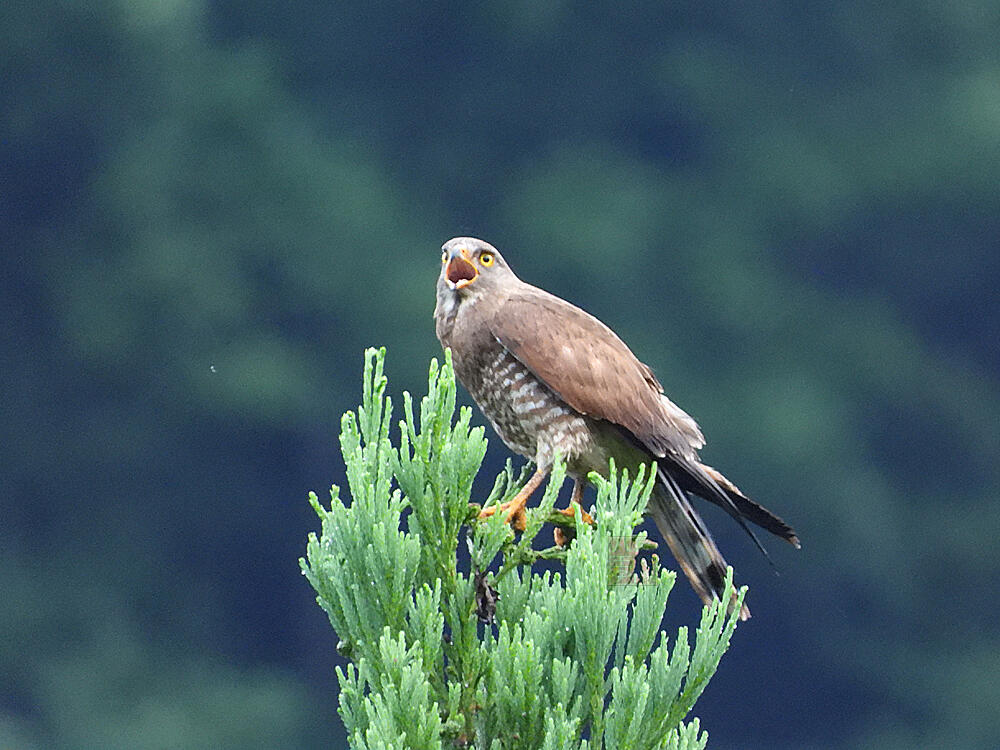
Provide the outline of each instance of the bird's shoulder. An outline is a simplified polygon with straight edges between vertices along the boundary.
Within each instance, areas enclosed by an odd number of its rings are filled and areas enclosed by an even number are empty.
[[[643,379],[651,386],[662,392],[662,388],[650,368],[641,362],[619,336],[599,319],[581,308],[545,290],[523,283],[521,288],[506,295],[491,315],[490,328],[495,335],[516,348],[546,348],[556,360],[585,360],[613,356],[621,359],[618,364],[626,364],[641,372]]]

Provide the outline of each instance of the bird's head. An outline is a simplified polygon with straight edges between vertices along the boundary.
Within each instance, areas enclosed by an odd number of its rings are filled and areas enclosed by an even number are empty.
[[[500,254],[492,245],[476,238],[458,237],[450,240],[442,246],[441,271],[438,282],[438,295],[452,295],[460,300],[478,297],[495,291],[505,283],[517,279]]]

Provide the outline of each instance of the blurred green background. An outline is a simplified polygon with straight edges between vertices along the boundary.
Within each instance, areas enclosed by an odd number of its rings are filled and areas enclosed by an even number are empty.
[[[6,750],[100,748],[330,748],[344,745],[336,709],[335,638],[296,564],[316,521],[304,495],[344,481],[336,441],[340,414],[358,403],[362,347],[387,345],[391,392],[423,392],[429,358],[439,353],[431,318],[440,244],[455,234],[479,235],[498,246],[521,276],[579,304],[609,323],[657,373],[672,398],[697,417],[710,440],[703,456],[799,529],[803,551],[770,542],[780,578],[720,512],[705,511],[754,608],[698,709],[714,748],[992,748],[1000,745],[1000,632],[996,617],[1000,412],[1000,53],[997,3],[491,2],[37,1],[0,7],[0,179],[2,448],[0,478],[0,746]],[[696,620],[699,603],[686,587],[676,587],[667,628]],[[494,438],[484,485],[510,453]]]

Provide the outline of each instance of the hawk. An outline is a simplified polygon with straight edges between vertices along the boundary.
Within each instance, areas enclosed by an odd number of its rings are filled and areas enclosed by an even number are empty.
[[[788,524],[745,495],[721,473],[699,461],[698,451],[705,441],[697,422],[669,399],[651,369],[640,361],[611,329],[583,310],[518,278],[495,247],[479,239],[458,236],[443,245],[435,311],[436,333],[442,345],[451,349],[455,373],[508,448],[534,462],[536,471],[514,498],[503,507],[509,520],[521,518],[528,499],[549,474],[555,454],[561,455],[574,482],[568,513],[580,499],[589,472],[607,473],[612,457],[618,466],[634,467],[656,461],[656,479],[647,510],[696,593],[707,604],[735,594],[724,590],[726,563],[689,497],[697,496],[723,507],[756,540],[745,521],[749,521],[799,547],[798,536]],[[744,605],[740,619],[748,619],[749,611]]]

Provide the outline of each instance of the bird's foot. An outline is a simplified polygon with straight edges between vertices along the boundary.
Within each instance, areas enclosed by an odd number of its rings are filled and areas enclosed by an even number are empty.
[[[553,537],[554,545],[559,548],[564,548],[575,536],[575,530],[565,531],[560,527],[556,526],[553,531]]]
[[[573,518],[575,515],[575,508],[573,503],[569,507],[562,509],[555,509],[554,512]],[[581,508],[581,514],[583,522],[589,525],[594,525],[594,521],[590,514]]]
[[[525,508],[527,500],[516,497],[510,502],[484,509],[477,515],[481,519],[488,518],[499,512],[506,512],[505,522],[511,525],[512,528],[520,532],[524,531],[526,527],[527,519]]]
[[[555,545],[560,548],[564,546],[575,537],[575,528],[570,528],[564,529],[557,525],[553,531],[553,537]],[[571,502],[567,508],[554,510],[554,512],[571,518],[575,518],[575,508],[576,502]],[[588,513],[581,508],[581,517],[583,522],[589,525],[594,525],[594,520]]]
[[[533,475],[512,500],[499,506],[494,506],[480,511],[479,518],[487,518],[502,510],[507,513],[505,520],[515,530],[522,532],[526,529],[527,518],[525,508],[528,500],[544,479],[548,473],[548,469],[538,468]]]

